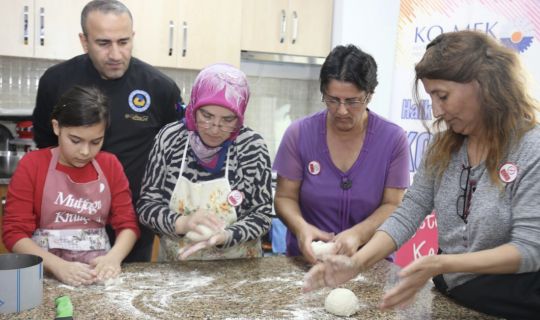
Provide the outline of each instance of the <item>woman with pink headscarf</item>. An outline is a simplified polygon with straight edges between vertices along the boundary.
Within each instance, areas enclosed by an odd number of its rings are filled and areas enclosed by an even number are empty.
[[[160,235],[160,260],[165,261],[189,259],[206,260],[257,257],[262,256],[260,237],[270,228],[272,204],[270,159],[265,142],[259,134],[242,124],[249,97],[249,89],[245,74],[232,66],[224,64],[214,64],[202,70],[195,80],[184,120],[167,125],[157,135],[147,164],[137,208],[140,221]]]

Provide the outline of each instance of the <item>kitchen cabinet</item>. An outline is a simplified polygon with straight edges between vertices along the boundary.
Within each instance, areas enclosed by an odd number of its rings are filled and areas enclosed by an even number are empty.
[[[324,57],[331,51],[331,44],[333,5],[333,0],[243,0],[242,7],[242,50],[320,57]]]
[[[6,249],[2,240],[2,232],[3,228],[2,227],[3,215],[4,203],[5,197],[7,193],[7,189],[8,185],[4,184],[0,184],[0,197],[1,201],[0,208],[0,254],[8,252],[7,251],[7,249]]]
[[[155,66],[198,70],[212,63],[219,62],[225,62],[239,67],[240,62],[241,24],[242,0],[197,0],[163,0],[154,2],[146,1],[129,0],[125,2],[132,12],[134,19],[134,28],[135,34],[133,55]]]
[[[78,36],[81,29],[80,24],[80,13],[88,0],[55,1],[47,0],[5,0],[0,2],[0,48],[0,55],[43,58],[48,59],[68,59],[83,52]]]

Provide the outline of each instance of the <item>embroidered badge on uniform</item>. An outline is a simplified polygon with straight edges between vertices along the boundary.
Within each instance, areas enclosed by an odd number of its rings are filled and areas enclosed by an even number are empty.
[[[132,110],[136,112],[143,112],[147,110],[150,106],[151,104],[151,98],[149,94],[145,91],[141,90],[135,90],[130,93],[128,100],[129,105]]]

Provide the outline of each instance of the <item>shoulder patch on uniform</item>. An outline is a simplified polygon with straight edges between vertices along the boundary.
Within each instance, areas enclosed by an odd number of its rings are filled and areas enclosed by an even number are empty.
[[[129,105],[132,110],[136,112],[143,112],[147,110],[150,106],[151,104],[151,98],[149,94],[145,91],[143,90],[133,90],[130,94],[128,100]]]

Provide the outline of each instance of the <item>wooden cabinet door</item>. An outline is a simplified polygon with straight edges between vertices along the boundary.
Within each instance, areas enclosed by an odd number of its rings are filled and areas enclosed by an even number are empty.
[[[289,26],[287,32],[287,47],[286,52],[290,54],[297,55],[323,57],[327,56],[331,49],[331,42],[333,15],[333,0],[290,0],[289,5]]]
[[[241,0],[197,0],[161,0],[153,2],[133,0],[126,2],[133,14],[135,35],[134,40],[134,56],[155,66],[198,70],[212,63],[223,62],[239,66],[240,60],[241,4]]]
[[[243,24],[242,29],[242,50],[320,57],[326,56],[330,50],[331,44],[333,5],[333,0],[243,0],[242,17]]]
[[[161,67],[168,67],[172,68],[177,67],[178,61],[178,45],[180,34],[180,27],[178,24],[178,17],[181,10],[181,1],[172,1],[166,0],[148,1],[132,0],[125,3],[133,14],[134,42],[133,56],[134,56],[154,66]]]
[[[81,11],[89,0],[75,0],[65,1],[43,0],[35,0],[34,9],[34,57],[38,58],[64,60],[69,59],[84,52],[79,39],[79,33],[81,33]]]
[[[179,22],[183,29],[178,53],[179,54],[178,67],[199,70],[210,64],[221,62],[230,64],[239,67],[240,63],[241,43],[241,30],[242,26],[241,15],[241,0],[200,0],[196,1],[188,0],[182,1],[182,16]]]
[[[33,57],[34,14],[34,0],[5,0],[0,2],[0,55],[27,57]]]
[[[50,0],[35,0],[34,11],[34,57],[48,59],[58,59],[62,60],[69,59],[84,52],[79,40],[78,34],[82,32],[80,22],[81,11],[89,0],[82,0],[58,1]]]
[[[83,52],[78,36],[80,29],[80,14],[87,0],[54,1],[50,0],[10,0],[0,2],[0,44],[0,55],[43,58],[48,59],[68,59]]]
[[[282,53],[286,51],[287,41],[287,24],[289,20],[288,13],[288,0],[243,0],[242,5],[242,41],[241,46],[242,50],[276,53]]]

